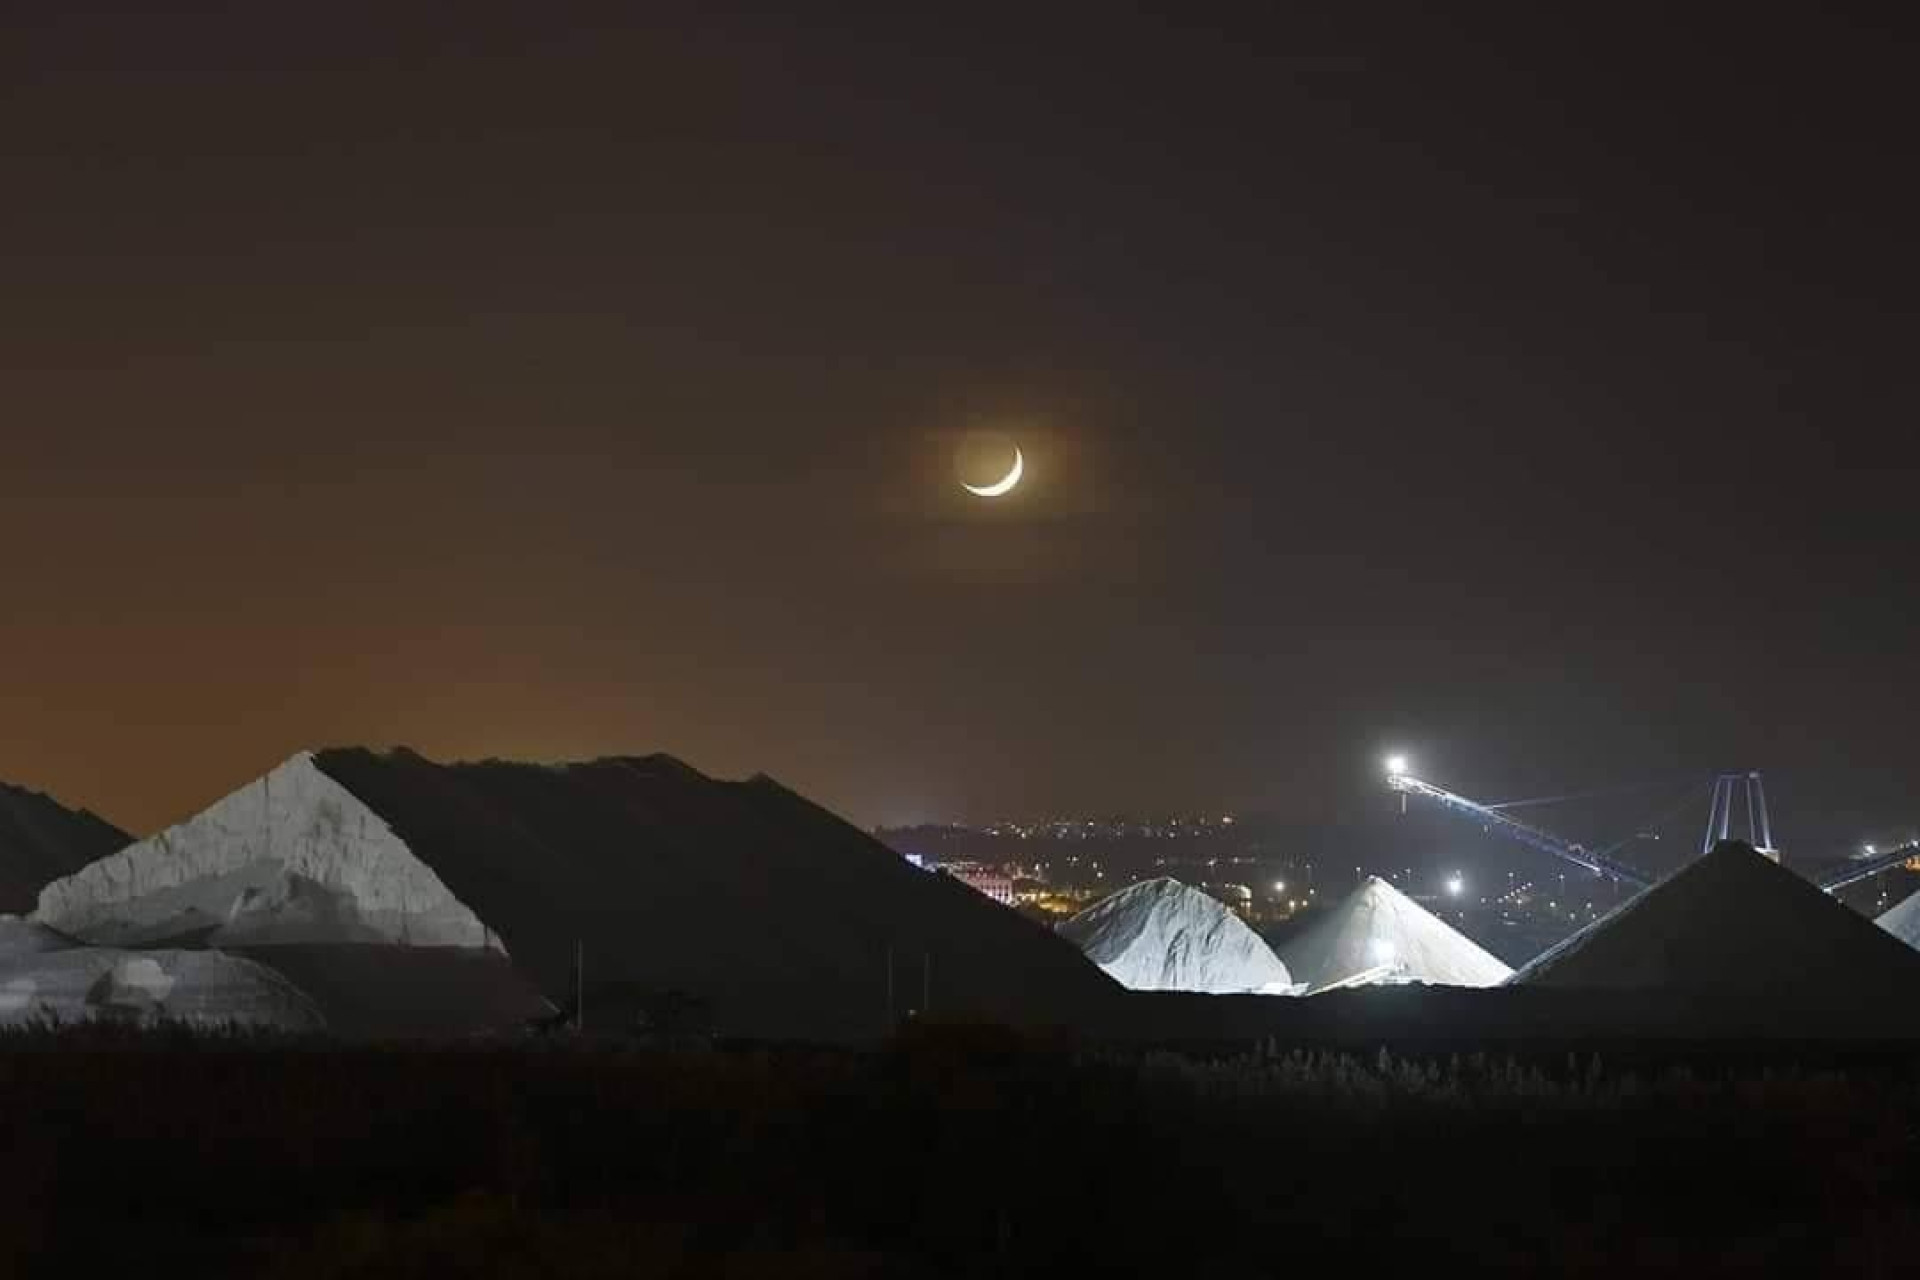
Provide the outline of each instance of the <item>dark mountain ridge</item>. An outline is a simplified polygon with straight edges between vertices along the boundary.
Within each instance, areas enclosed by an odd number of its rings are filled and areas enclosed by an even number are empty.
[[[584,954],[590,989],[613,984],[687,993],[709,1002],[717,1031],[766,1037],[855,1038],[878,1034],[924,1000],[941,1015],[974,1015],[1027,1025],[1088,1026],[1112,1014],[1120,991],[1069,944],[952,879],[920,871],[866,834],[767,778],[719,782],[668,756],[618,757],[560,766],[495,761],[442,765],[409,751],[342,749],[317,753],[317,766],[383,817],[463,902],[498,932],[517,964],[557,1005],[570,1003],[576,947]]]
[[[34,910],[40,889],[46,884],[132,843],[132,837],[88,811],[69,809],[52,798],[31,790],[0,782],[0,913],[23,914]]]

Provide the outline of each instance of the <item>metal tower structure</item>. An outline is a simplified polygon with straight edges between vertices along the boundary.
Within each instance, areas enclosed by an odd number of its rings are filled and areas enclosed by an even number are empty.
[[[1757,851],[1779,863],[1781,852],[1773,845],[1762,773],[1753,772],[1722,774],[1715,780],[1709,808],[1709,819],[1701,850],[1703,857],[1720,842],[1732,838],[1736,793],[1744,789],[1747,840]]]

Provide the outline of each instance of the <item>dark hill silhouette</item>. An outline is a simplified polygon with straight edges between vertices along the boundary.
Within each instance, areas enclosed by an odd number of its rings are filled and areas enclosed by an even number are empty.
[[[25,914],[34,910],[41,887],[72,872],[131,843],[131,837],[88,811],[69,809],[44,794],[0,783],[0,913]]]
[[[768,779],[719,782],[667,756],[617,758],[560,766],[496,762],[440,765],[413,753],[345,749],[319,753],[317,766],[381,815],[466,905],[498,932],[517,964],[557,1006],[570,1004],[575,943],[584,946],[588,983],[694,996],[708,1003],[719,1032],[770,1037],[853,1038],[888,1030],[888,956],[892,957],[895,1016],[921,1005],[924,988],[936,1014],[985,1016],[1016,1023],[1091,1026],[1112,1015],[1121,992],[1069,944],[949,878],[919,871],[864,833]],[[597,1009],[589,1002],[588,1027],[631,1019],[632,1009]]]
[[[1920,954],[1799,876],[1739,842],[1729,841],[1524,966],[1509,979],[1513,985],[1547,989],[1663,993],[1666,998],[1693,998],[1721,1019],[1742,1013],[1754,1019],[1800,1020],[1810,1014],[1867,1029],[1912,1022],[1920,1007]]]
[[[323,1013],[330,1033],[354,1039],[450,1039],[495,1034],[557,1016],[554,1005],[533,989],[525,974],[496,952],[440,947],[340,944],[280,944],[268,946],[222,948],[273,969],[306,994]]]

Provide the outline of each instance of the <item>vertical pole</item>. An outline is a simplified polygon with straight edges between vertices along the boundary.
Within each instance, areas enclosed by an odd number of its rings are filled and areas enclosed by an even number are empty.
[[[1759,840],[1759,829],[1756,819],[1752,777],[1750,774],[1746,782],[1745,793],[1748,823],[1748,840],[1755,843],[1764,848],[1766,842]]]
[[[1762,777],[1758,771],[1751,775],[1750,781],[1753,794],[1757,796],[1760,825],[1759,833],[1764,847],[1770,849],[1774,848],[1770,828],[1770,822]]]
[[[1701,849],[1702,857],[1710,852],[1714,845],[1722,790],[1726,785],[1726,780],[1724,776],[1715,779],[1710,796],[1709,817]]]

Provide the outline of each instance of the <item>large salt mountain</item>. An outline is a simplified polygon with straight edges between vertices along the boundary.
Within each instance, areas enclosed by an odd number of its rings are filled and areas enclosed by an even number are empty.
[[[185,822],[93,863],[40,891],[36,916],[42,923],[92,942],[124,946],[186,942],[210,946],[316,943],[377,943],[484,948],[498,946],[483,924],[392,831],[387,823],[303,753]]]
[[[23,913],[33,910],[38,892],[48,882],[71,873],[132,841],[130,836],[89,812],[70,810],[45,795],[0,783],[0,913]]]
[[[1220,902],[1203,892],[1167,877],[1135,884],[1112,895],[1060,925],[1059,931],[1107,974],[1128,989],[1216,994],[1255,993],[1286,994],[1293,984],[1287,969],[1259,936]]]
[[[1727,842],[1535,959],[1512,976],[1514,985],[1658,994],[1695,1001],[1724,1021],[1741,1015],[1757,1027],[1831,1028],[1908,1033],[1920,1017],[1920,953],[1797,875],[1739,841]]]
[[[570,1006],[576,988],[575,955],[583,956],[590,1028],[629,1016],[624,1001],[666,992],[706,1008],[717,1031],[758,1036],[853,1037],[873,1034],[927,999],[935,1012],[1068,1024],[1101,1015],[1118,992],[1067,943],[953,880],[921,872],[866,835],[769,780],[717,781],[663,755],[547,767],[504,762],[442,765],[413,753],[347,749],[300,756],[194,819],[46,888],[37,919],[92,942],[221,946],[268,962],[316,998],[337,1030],[418,1031],[456,1005],[463,1025],[533,1016],[527,995],[546,1008]]]
[[[1511,972],[1505,964],[1379,877],[1371,877],[1330,911],[1281,945],[1278,952],[1296,979],[1307,984],[1310,993],[1343,986],[1389,983],[1418,983],[1470,987],[1498,986]]]
[[[176,827],[120,850],[41,890],[36,921],[98,948],[209,948],[268,965],[314,1000],[332,1030],[349,1035],[460,1035],[514,1027],[552,1014],[555,1008],[505,956],[499,940],[393,832],[387,822],[302,753]]]

